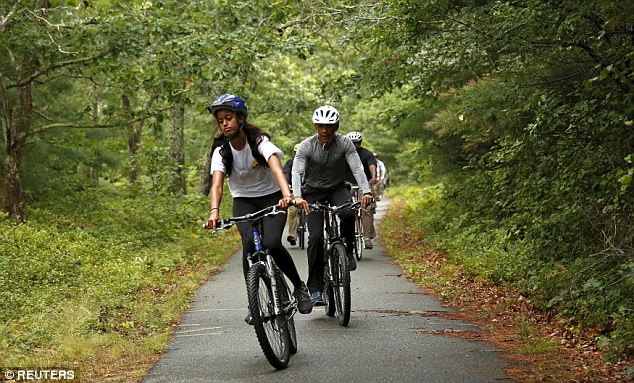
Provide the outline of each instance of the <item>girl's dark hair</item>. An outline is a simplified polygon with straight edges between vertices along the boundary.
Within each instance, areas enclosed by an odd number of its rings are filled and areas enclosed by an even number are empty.
[[[244,123],[243,130],[247,138],[253,156],[260,166],[267,168],[269,167],[265,159],[258,150],[258,146],[264,136],[270,139],[270,135],[256,126],[245,121]],[[226,177],[230,176],[232,172],[233,162],[233,157],[229,142],[225,138],[221,131],[213,140],[212,149],[212,153],[217,147],[221,147],[220,152],[226,171]]]

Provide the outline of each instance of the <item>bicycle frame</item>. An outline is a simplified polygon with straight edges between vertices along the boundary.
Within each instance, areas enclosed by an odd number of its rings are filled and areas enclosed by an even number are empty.
[[[359,206],[355,212],[355,220],[356,218],[355,227],[355,255],[357,260],[361,260],[363,254],[364,244],[364,238],[365,234],[364,231],[363,220],[364,210]],[[359,196],[359,185],[351,185],[351,191],[353,199],[355,203],[360,201]]]
[[[234,224],[245,222],[250,222],[254,241],[255,249],[254,253],[248,254],[247,258],[249,269],[258,263],[265,265],[268,277],[271,281],[272,288],[275,294],[273,294],[275,315],[279,315],[283,312],[288,313],[289,309],[293,309],[296,303],[292,306],[281,309],[281,304],[277,286],[279,282],[283,283],[287,287],[283,274],[279,271],[282,280],[278,282],[274,268],[278,268],[268,250],[263,247],[261,242],[262,224],[262,218],[282,213],[286,213],[277,206],[272,206],[243,216],[222,219],[217,221],[217,230],[229,229]],[[291,316],[295,314],[294,309]]]
[[[323,213],[324,215],[324,254],[327,254],[335,243],[338,242],[345,244],[344,240],[340,233],[339,221],[337,217],[337,213],[342,210],[348,208],[355,209],[361,204],[358,202],[349,202],[339,206],[333,207],[316,202],[318,203],[310,204],[310,207]]]
[[[297,238],[299,245],[300,248],[303,249],[305,248],[305,238],[307,230],[306,219],[306,215],[303,209],[299,209],[298,215]]]

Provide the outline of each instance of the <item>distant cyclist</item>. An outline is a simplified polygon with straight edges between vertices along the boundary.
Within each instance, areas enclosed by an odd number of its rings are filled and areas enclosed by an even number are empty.
[[[377,172],[377,163],[373,152],[361,146],[363,139],[361,132],[354,131],[347,134],[353,143],[363,165],[365,174],[371,188],[378,182]],[[364,236],[364,247],[367,249],[373,249],[373,240],[376,234],[374,224],[374,215],[376,211],[376,204],[372,203],[363,210],[363,215],[362,219]],[[356,186],[356,181],[348,166],[346,169],[346,180]]]
[[[388,179],[387,170],[383,162],[379,159],[379,155],[377,153],[373,153],[377,163],[377,175],[378,181],[375,186],[375,198],[378,202],[382,196],[384,191],[387,186]]]
[[[292,182],[297,206],[309,213],[308,202],[313,203],[318,201],[338,205],[351,201],[351,195],[345,181],[345,166],[349,165],[363,195],[361,202],[363,209],[372,202],[372,194],[359,157],[350,139],[336,132],[340,126],[339,113],[334,107],[326,105],[315,110],[312,119],[317,133],[301,142],[296,154],[292,170]],[[309,271],[307,282],[313,302],[317,305],[323,304],[322,292],[323,270],[323,213],[315,212],[306,215],[309,233],[307,250]],[[356,261],[353,256],[355,216],[353,210],[341,211],[341,230],[346,241],[350,270],[356,270]]]
[[[289,226],[287,240],[290,244],[294,246],[296,244],[297,232],[299,218],[298,209],[294,206],[289,206],[287,212],[287,222]],[[284,164],[283,171],[285,176],[290,185],[292,182],[292,168],[294,160],[294,156],[297,151],[299,144],[294,145],[294,152],[292,157]]]
[[[257,127],[247,122],[247,107],[242,99],[234,95],[224,94],[217,99],[207,108],[216,119],[220,131],[214,139],[211,168],[212,180],[210,195],[210,215],[207,222],[208,229],[216,229],[216,221],[220,218],[219,209],[222,198],[225,176],[233,201],[233,216],[241,216],[277,204],[283,207],[288,207],[293,198],[287,181],[284,176],[281,163],[282,151],[270,141],[269,135]],[[302,281],[291,256],[283,245],[281,240],[286,218],[284,214],[263,218],[263,246],[270,251],[276,263],[292,283],[295,289],[293,294],[298,302],[298,311],[306,314],[311,312],[312,307],[306,286]],[[255,252],[255,245],[247,223],[237,223],[242,238],[243,254],[243,270],[245,279],[248,271],[247,254]],[[244,320],[251,324],[252,317],[249,313]]]

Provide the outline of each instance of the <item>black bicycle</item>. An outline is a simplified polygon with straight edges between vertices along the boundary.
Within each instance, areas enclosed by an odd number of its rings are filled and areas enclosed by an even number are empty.
[[[364,210],[359,206],[355,211],[355,244],[354,251],[356,259],[359,261],[362,259],[364,246],[364,237],[363,218]],[[351,185],[351,192],[354,202],[360,201],[359,194],[359,186],[355,185]]]
[[[338,322],[342,326],[347,326],[350,320],[351,304],[351,281],[349,265],[346,250],[345,240],[340,233],[339,219],[337,213],[345,209],[356,209],[360,206],[360,202],[354,203],[351,201],[339,206],[331,206],[318,202],[309,204],[310,208],[323,213],[324,227],[324,264],[323,297],[325,305],[326,313],[329,316],[337,315]]]
[[[217,221],[216,230],[228,229],[236,223],[249,222],[251,227],[255,245],[255,252],[248,255],[249,270],[247,274],[247,286],[248,304],[256,334],[260,345],[268,361],[277,369],[283,369],[287,367],[291,354],[297,353],[297,342],[295,326],[293,317],[297,310],[297,303],[282,272],[276,264],[268,249],[264,248],[261,243],[263,218],[286,212],[277,206],[271,206],[259,211],[242,216],[226,218]]]
[[[305,234],[307,230],[306,221],[306,214],[303,209],[297,209],[299,210],[298,215],[298,223],[297,230],[298,244],[301,249],[305,249]]]

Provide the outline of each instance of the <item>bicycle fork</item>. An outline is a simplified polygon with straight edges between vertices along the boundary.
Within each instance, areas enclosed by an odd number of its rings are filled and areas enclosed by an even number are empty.
[[[327,279],[331,286],[335,287],[337,283],[336,282],[335,277],[332,271],[333,271],[334,267],[333,262],[333,249],[336,244],[342,242],[337,239],[328,241],[327,254],[326,261],[327,259]]]

